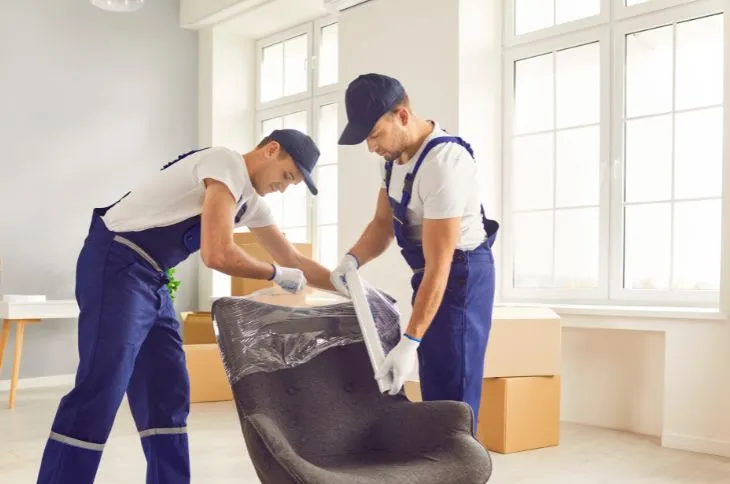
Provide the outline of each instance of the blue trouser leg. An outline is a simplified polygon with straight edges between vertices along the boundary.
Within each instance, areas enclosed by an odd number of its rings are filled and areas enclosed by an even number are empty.
[[[86,484],[94,481],[103,450],[132,373],[138,353],[157,318],[159,298],[153,287],[159,284],[159,274],[140,263],[128,249],[112,242],[108,237],[90,234],[79,257],[77,268],[76,295],[80,310],[78,326],[79,363],[74,387],[60,402],[43,455],[37,483],[50,484]]]
[[[485,356],[491,325],[495,283],[494,267],[491,251],[480,249],[466,256],[465,260],[453,264],[442,303],[418,350],[420,384],[424,401],[443,400],[463,401],[470,406],[474,415],[475,429],[479,413]],[[416,275],[413,280],[414,296],[421,282],[421,275]]]
[[[190,482],[190,467],[186,423],[189,410],[189,383],[179,326],[167,290],[163,288],[158,291],[163,302],[155,324],[141,348],[127,392],[129,402],[141,439],[143,449],[147,460],[147,484],[169,483],[174,484],[186,484]]]

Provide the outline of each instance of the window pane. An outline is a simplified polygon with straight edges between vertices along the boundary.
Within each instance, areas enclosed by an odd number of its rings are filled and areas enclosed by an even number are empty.
[[[718,197],[722,195],[723,129],[723,108],[713,108],[702,110],[675,114],[675,198],[683,198]]]
[[[674,246],[673,263],[673,288],[679,290],[719,290],[720,277],[721,229],[721,200],[710,200],[695,202],[683,202],[675,204]]]
[[[557,128],[562,128],[596,123],[600,123],[600,47],[598,43],[594,43],[561,51],[556,54],[556,91],[557,99],[556,106],[557,110],[556,117]]]
[[[260,90],[261,102],[267,102],[282,97],[283,92],[284,66],[284,47],[282,43],[277,43],[262,49],[262,56],[261,75],[260,82],[261,86]]]
[[[311,242],[307,234],[307,229],[304,227],[299,227],[295,228],[283,228],[281,229],[284,233],[286,237],[290,242],[295,243],[306,243]]]
[[[287,226],[306,226],[308,217],[307,216],[307,196],[308,190],[305,183],[303,182],[296,185],[290,185],[283,194],[283,220],[282,225]]]
[[[282,194],[278,193],[270,193],[266,195],[265,194],[264,198],[268,205],[271,211],[277,225],[281,226],[283,222],[282,207],[283,203],[283,199]]]
[[[515,34],[518,35],[546,28],[554,25],[554,4],[553,0],[515,0]]]
[[[339,262],[338,257],[338,237],[337,226],[318,227],[319,260],[320,264],[331,270],[335,268]]]
[[[554,128],[554,88],[553,53],[530,58],[515,62],[515,112],[514,129],[516,134],[529,133],[548,130]]]
[[[307,111],[300,111],[284,116],[283,121],[283,128],[291,129],[295,129],[307,134],[309,130],[308,127]]]
[[[723,15],[715,15],[710,17],[679,23],[676,32],[676,109],[686,109],[721,104],[723,100]]]
[[[319,86],[324,86],[336,83],[338,80],[338,24],[336,23],[323,27],[321,31],[319,53]]]
[[[308,68],[308,34],[303,34],[284,42],[284,95],[291,95],[301,93],[306,91],[308,86],[307,80]]]
[[[550,287],[552,283],[553,239],[553,211],[544,211],[542,212],[522,213],[514,215],[514,286],[519,288],[538,287]]]
[[[671,227],[670,220],[670,203],[628,206],[625,210],[625,244],[624,267],[624,287],[628,289],[669,289]]]
[[[557,210],[555,216],[555,268],[554,285],[558,288],[593,288],[598,286],[599,258],[600,247],[599,242],[599,207],[592,208],[561,210]]]
[[[332,103],[320,107],[318,123],[318,144],[321,152],[321,156],[318,165],[322,165],[336,163],[338,159],[338,140],[339,136],[338,129],[338,103]]]
[[[338,207],[338,189],[337,168],[336,164],[331,166],[324,166],[317,168],[317,185],[319,192],[316,198],[317,210],[317,224],[332,224],[337,223]]]
[[[626,122],[625,186],[625,201],[632,202],[669,200],[671,196],[672,164],[672,123],[671,115],[640,119]]]
[[[554,135],[552,133],[518,137],[513,140],[513,163],[512,168],[513,210],[518,211],[537,209],[553,208],[554,179],[553,174],[554,169],[553,152]]]
[[[672,26],[664,27],[626,35],[626,117],[631,117],[668,112],[672,110],[673,42]]]
[[[273,118],[266,120],[262,121],[262,139],[270,134],[275,130],[283,128],[283,118],[279,117],[275,117],[277,118]]]
[[[556,24],[564,23],[593,16],[600,14],[601,6],[601,0],[556,0]]]
[[[556,153],[557,157],[556,178],[556,207],[598,205],[600,201],[600,183],[599,179],[600,167],[600,136],[599,125],[584,128],[580,128],[557,132],[556,139],[557,144]],[[541,183],[548,183],[544,179]]]

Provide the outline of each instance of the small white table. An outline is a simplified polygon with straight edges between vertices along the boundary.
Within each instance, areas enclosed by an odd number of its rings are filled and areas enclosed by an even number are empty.
[[[68,319],[77,318],[79,314],[79,309],[75,300],[47,300],[45,301],[0,301],[0,318],[3,322],[2,331],[0,335],[0,372],[2,367],[4,353],[10,333],[11,324],[16,324],[15,352],[11,380],[8,408],[14,409],[19,374],[25,325],[38,323],[43,319]]]

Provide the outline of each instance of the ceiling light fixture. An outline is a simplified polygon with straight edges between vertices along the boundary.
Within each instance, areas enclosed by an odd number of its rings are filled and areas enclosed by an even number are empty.
[[[139,10],[144,6],[145,0],[91,0],[91,3],[95,6],[104,10],[115,12],[133,12]]]

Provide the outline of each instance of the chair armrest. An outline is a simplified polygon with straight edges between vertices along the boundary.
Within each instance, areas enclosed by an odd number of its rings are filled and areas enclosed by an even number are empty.
[[[374,427],[374,435],[377,446],[385,450],[394,450],[425,451],[437,447],[459,435],[473,437],[473,417],[471,409],[466,403],[453,401],[430,401],[426,402],[400,402],[384,408]]]
[[[259,414],[246,415],[245,419],[259,435],[273,458],[294,477],[298,477],[298,482],[305,482],[301,477],[301,473],[297,471],[297,467],[303,464],[304,460],[298,455],[282,432],[276,424],[271,418],[264,414]]]

